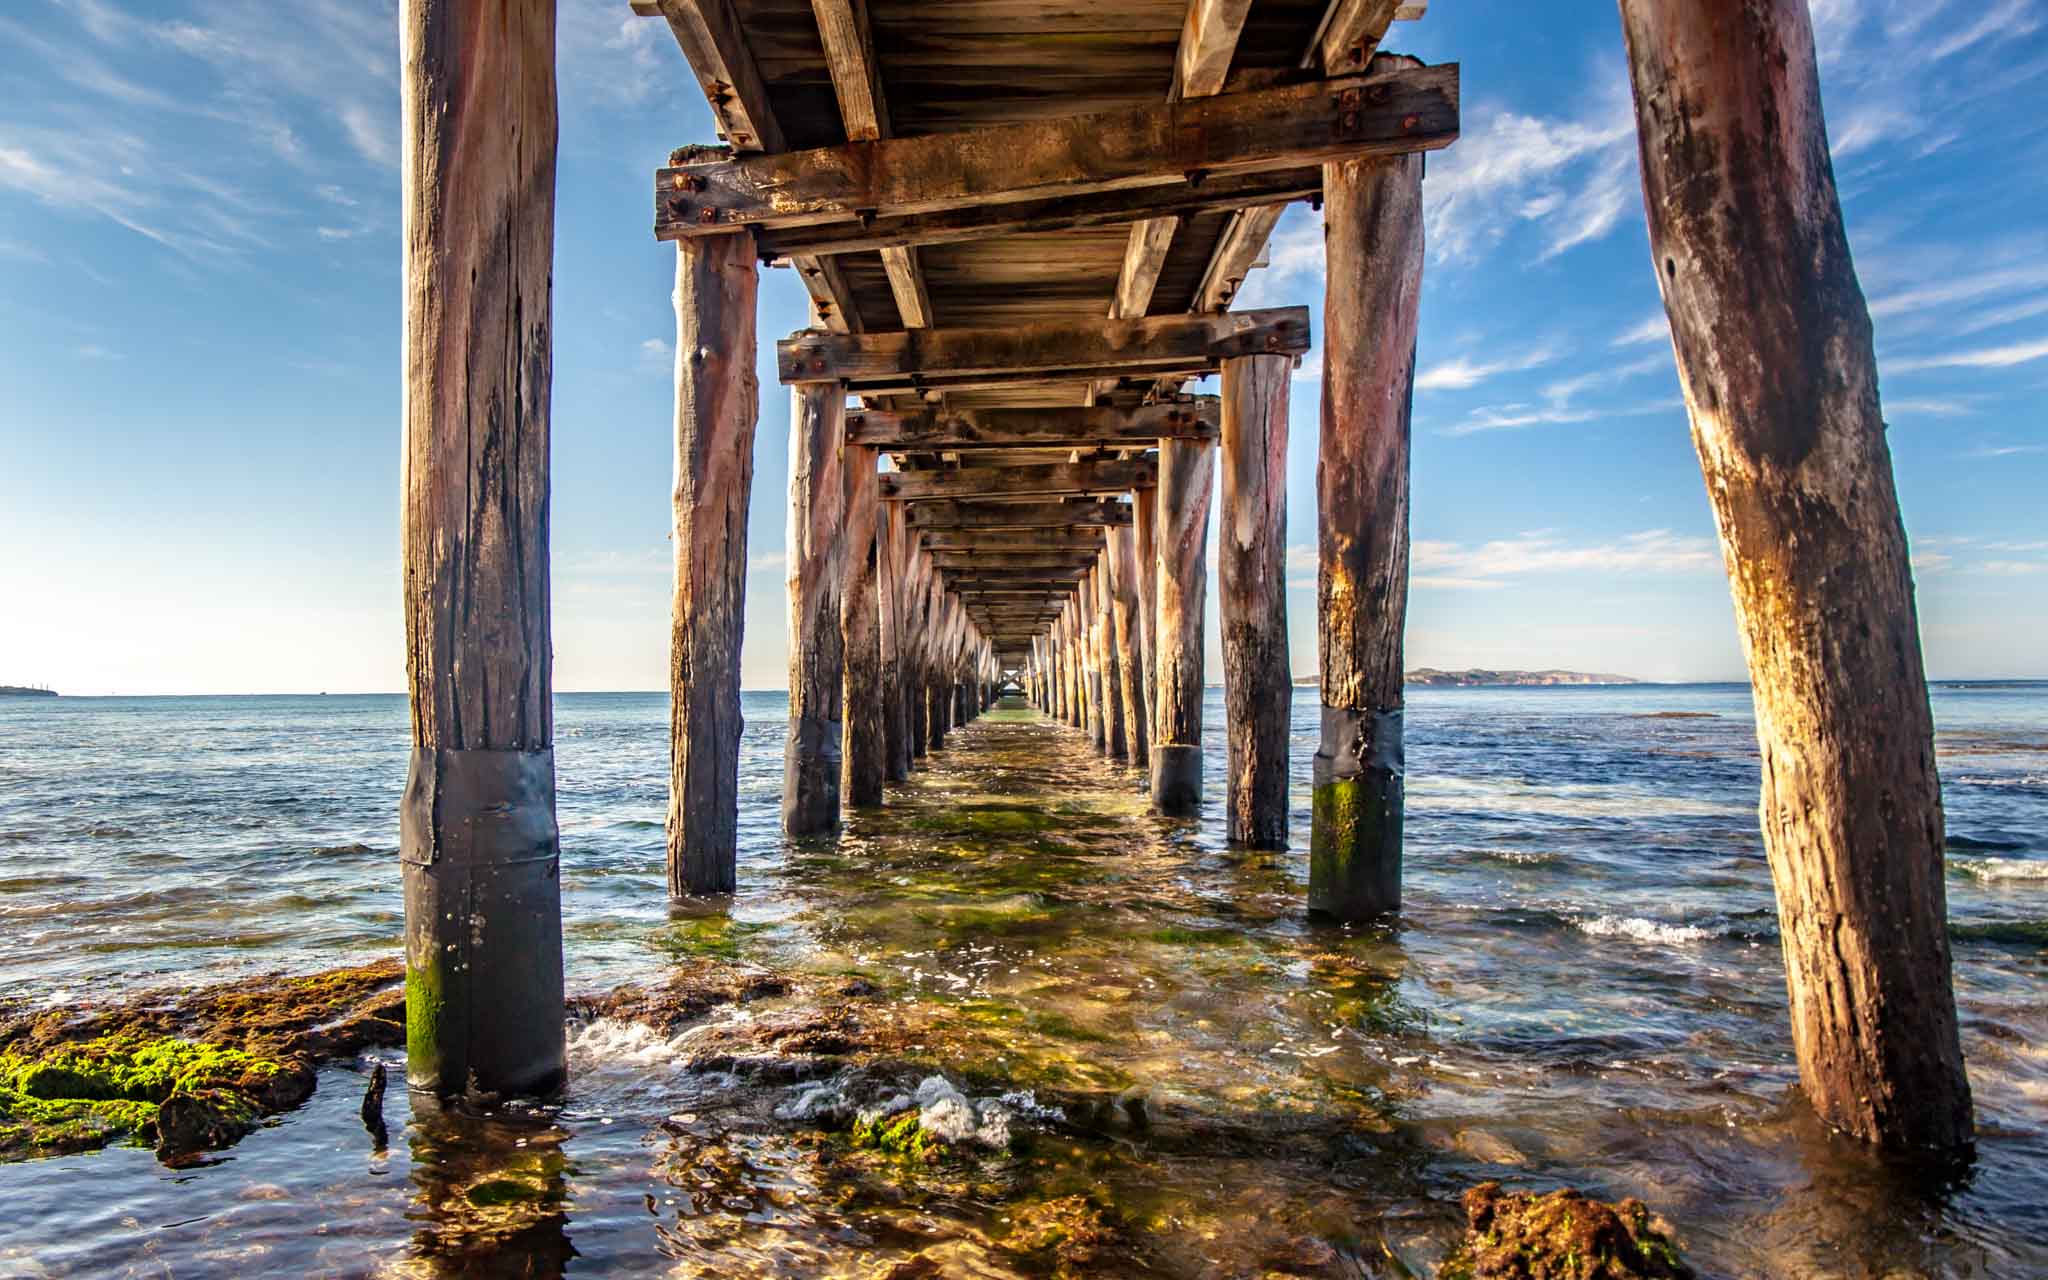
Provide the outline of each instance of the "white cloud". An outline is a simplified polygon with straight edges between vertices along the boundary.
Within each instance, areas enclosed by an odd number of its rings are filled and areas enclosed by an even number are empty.
[[[2034,341],[1952,352],[1932,356],[1880,362],[1883,372],[1899,373],[1942,368],[2004,368],[2048,357],[2048,338]]]
[[[1610,345],[1618,347],[1668,341],[1670,333],[1668,320],[1663,312],[1659,311],[1647,317],[1641,322],[1618,334]]]
[[[2038,444],[2025,444],[2027,445],[1989,446],[1972,451],[1968,456],[1974,458],[1987,459],[2048,453],[2048,445]]]
[[[2034,0],[2007,0],[1995,8],[1982,12],[1975,22],[1951,31],[1946,38],[1934,43],[1927,53],[1930,60],[1942,60],[1987,40],[2005,41],[2026,36],[2039,28],[2041,20],[2035,9]]]
[[[748,567],[750,573],[780,573],[787,568],[787,552],[779,550],[754,553],[750,555]]]
[[[1974,412],[1970,405],[1960,400],[1925,397],[1885,398],[1882,408],[1887,419],[1897,416],[1964,416]]]
[[[1525,576],[1564,572],[1644,576],[1692,573],[1720,569],[1722,562],[1717,544],[1710,538],[1679,535],[1661,528],[1633,533],[1612,541],[1572,544],[1550,531],[1536,531],[1472,546],[1454,542],[1424,540],[1413,543],[1410,560],[1415,572],[1414,585],[1472,589],[1498,587]]]
[[[1546,343],[1533,348],[1492,360],[1476,360],[1466,356],[1455,357],[1424,369],[1417,376],[1415,384],[1418,389],[1432,390],[1465,389],[1502,374],[1525,371],[1550,362],[1556,358],[1558,351],[1553,345]]]
[[[2029,263],[1959,276],[1945,275],[1936,280],[1888,293],[1872,300],[1869,305],[1870,315],[1876,319],[2017,290],[2048,286],[2048,265]]]

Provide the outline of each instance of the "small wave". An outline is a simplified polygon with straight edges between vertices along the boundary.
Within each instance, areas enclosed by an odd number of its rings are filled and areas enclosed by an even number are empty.
[[[580,1067],[621,1067],[646,1068],[677,1064],[687,1051],[685,1047],[689,1032],[670,1038],[645,1023],[602,1018],[574,1028],[567,1043],[572,1065]]]
[[[377,852],[371,847],[362,843],[350,843],[339,845],[316,847],[310,851],[315,855],[322,856],[366,855]]]
[[[1663,944],[1681,944],[1702,942],[1716,936],[1713,931],[1698,926],[1669,924],[1639,917],[1601,916],[1575,921],[1574,926],[1595,937],[1624,937],[1641,942]]]
[[[1515,866],[1544,867],[1561,865],[1567,860],[1562,853],[1550,851],[1489,850],[1479,852],[1476,856],[1481,860]]]
[[[1951,834],[1946,837],[1945,844],[1946,848],[1952,851],[1981,852],[2000,852],[2023,851],[2029,847],[2026,842],[1980,838],[1963,835]]]
[[[1950,869],[1977,879],[1989,881],[2018,880],[2027,881],[2048,880],[2048,860],[1988,857],[1984,858],[1952,858],[1947,862]]]
[[[1949,925],[1951,939],[1959,941],[2042,947],[2048,948],[2048,920],[2022,920]]]

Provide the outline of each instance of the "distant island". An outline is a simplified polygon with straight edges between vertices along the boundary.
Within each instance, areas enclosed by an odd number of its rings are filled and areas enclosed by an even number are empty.
[[[53,697],[58,696],[55,690],[43,687],[0,685],[0,697]]]
[[[1409,685],[1436,687],[1593,685],[1629,685],[1643,683],[1638,678],[1623,675],[1551,669],[1531,671],[1517,670],[1469,669],[1449,671],[1432,668],[1421,668],[1406,672],[1405,681]],[[1294,683],[1299,686],[1316,686],[1319,678],[1311,675],[1298,678]]]

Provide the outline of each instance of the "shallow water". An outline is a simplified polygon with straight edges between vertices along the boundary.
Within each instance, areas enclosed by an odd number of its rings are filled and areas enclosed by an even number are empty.
[[[1211,805],[1200,823],[1149,816],[1136,773],[1095,760],[1074,732],[1028,716],[985,716],[839,839],[785,843],[776,830],[784,699],[746,695],[739,896],[684,912],[664,902],[665,697],[567,694],[557,710],[566,928],[572,991],[656,976],[668,965],[748,964],[877,987],[862,1018],[891,1029],[904,1088],[937,1071],[978,1099],[1008,1093],[1019,1149],[912,1171],[861,1160],[795,1114],[807,1089],[884,1090],[891,1080],[775,1082],[681,1065],[721,1037],[816,1013],[807,992],[726,1009],[674,1041],[613,1022],[573,1028],[571,1092],[556,1106],[484,1119],[423,1113],[375,1153],[355,1113],[367,1062],[328,1068],[313,1101],[205,1167],[170,1172],[134,1148],[0,1168],[0,1274],[870,1274],[921,1249],[999,1275],[1029,1205],[1080,1192],[1117,1207],[1122,1244],[1099,1268],[1175,1275],[1392,1274],[1394,1256],[1423,1274],[1456,1238],[1458,1192],[1484,1178],[1641,1196],[1677,1224],[1692,1258],[1710,1275],[2048,1275],[2048,686],[1942,687],[1934,694],[1951,843],[1948,891],[1980,1146],[1968,1178],[1932,1200],[1823,1136],[1784,1095],[1794,1077],[1770,891],[1755,820],[1756,757],[1744,687],[1411,691],[1407,910],[1397,932],[1315,928],[1303,920],[1312,690],[1295,705],[1294,851],[1237,854],[1221,840],[1221,699],[1209,699]],[[37,1003],[388,955],[401,937],[394,817],[408,748],[400,698],[76,699],[0,706],[0,972],[9,1002]],[[1141,1100],[1147,1124],[1080,1138],[1014,1096]]]

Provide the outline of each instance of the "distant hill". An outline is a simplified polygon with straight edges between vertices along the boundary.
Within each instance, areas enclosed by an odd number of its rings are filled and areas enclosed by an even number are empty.
[[[48,688],[6,685],[0,685],[0,697],[57,697],[56,691]]]
[[[1644,683],[1636,678],[1623,675],[1551,669],[1531,671],[1523,670],[1468,669],[1457,671],[1448,671],[1432,668],[1421,668],[1406,672],[1406,684],[1429,687],[1536,686],[1563,685],[1627,685]],[[1318,678],[1312,675],[1296,678],[1295,685],[1312,687],[1318,684]]]

